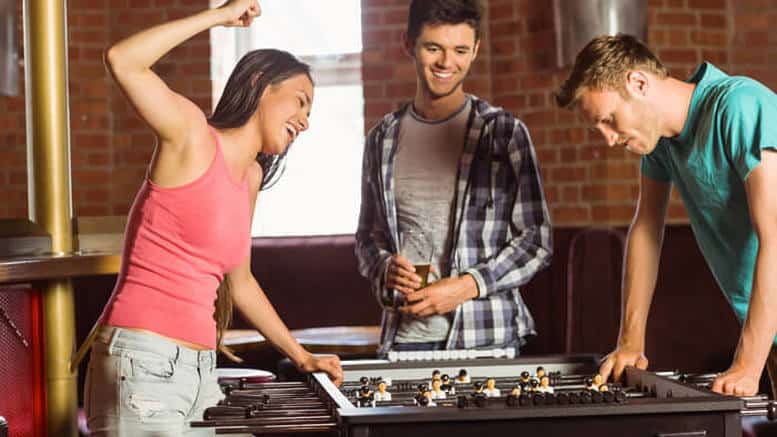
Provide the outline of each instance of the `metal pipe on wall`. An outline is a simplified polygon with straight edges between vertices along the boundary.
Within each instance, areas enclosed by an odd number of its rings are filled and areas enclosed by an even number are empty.
[[[54,255],[70,253],[73,248],[68,99],[66,0],[23,0],[24,29],[25,94],[27,125],[28,202],[30,219],[41,225],[51,236]],[[73,353],[75,338],[74,296],[70,279],[57,279],[46,282],[43,297],[47,410],[47,434],[51,436],[77,436],[77,378],[69,369],[69,361]]]

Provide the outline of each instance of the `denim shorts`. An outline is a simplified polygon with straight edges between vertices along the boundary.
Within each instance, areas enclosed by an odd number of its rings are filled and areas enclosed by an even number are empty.
[[[87,372],[84,397],[87,417],[91,435],[96,437],[107,436],[215,436],[214,428],[192,428],[188,425],[191,421],[202,420],[205,408],[212,406],[224,397],[218,385],[216,373],[216,355],[214,350],[199,351],[181,346],[162,337],[147,333],[106,326],[99,330],[91,352],[91,357]]]

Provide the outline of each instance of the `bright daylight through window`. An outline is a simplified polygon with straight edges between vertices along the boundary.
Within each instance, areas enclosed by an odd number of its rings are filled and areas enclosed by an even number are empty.
[[[249,29],[217,28],[211,30],[211,70],[214,103],[219,98],[229,73],[243,54],[250,50],[262,48],[275,48],[289,51],[311,65],[315,88],[314,102],[310,120],[310,128],[293,143],[287,157],[285,172],[273,187],[259,194],[251,235],[259,236],[349,234],[355,232],[359,210],[361,161],[364,137],[363,128],[363,99],[361,77],[361,17],[360,0],[261,0],[262,14]]]

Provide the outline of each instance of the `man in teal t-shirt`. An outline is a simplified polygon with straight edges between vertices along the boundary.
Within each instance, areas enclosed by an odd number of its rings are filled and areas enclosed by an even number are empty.
[[[670,188],[674,185],[681,195],[699,246],[718,283],[743,326],[732,365],[714,381],[712,389],[726,394],[755,395],[765,363],[777,397],[777,241],[777,152],[777,95],[755,80],[727,75],[709,63],[702,64],[688,82],[671,78],[655,55],[639,41],[628,35],[596,37],[579,54],[570,76],[557,95],[558,106],[579,109],[604,136],[609,146],[620,145],[642,156],[639,201],[626,244],[623,292],[624,302],[620,333],[616,348],[603,362],[600,371],[606,379],[611,373],[618,380],[625,366],[648,367],[644,349],[647,317],[655,286]]]

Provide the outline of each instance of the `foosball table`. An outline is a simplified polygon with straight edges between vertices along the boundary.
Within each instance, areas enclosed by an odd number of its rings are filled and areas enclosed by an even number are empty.
[[[713,377],[666,372],[657,373],[628,368],[620,384],[603,384],[597,379],[598,357],[593,355],[505,358],[471,358],[464,352],[459,357],[415,356],[394,361],[384,360],[343,361],[344,383],[337,388],[325,374],[313,374],[304,382],[262,382],[232,381],[224,386],[226,397],[219,406],[207,409],[203,420],[191,424],[195,427],[215,427],[217,434],[282,435],[308,433],[345,437],[401,436],[406,437],[494,435],[680,437],[742,437],[742,417],[754,415],[775,417],[775,404],[764,396],[745,398],[718,395],[705,388]]]

